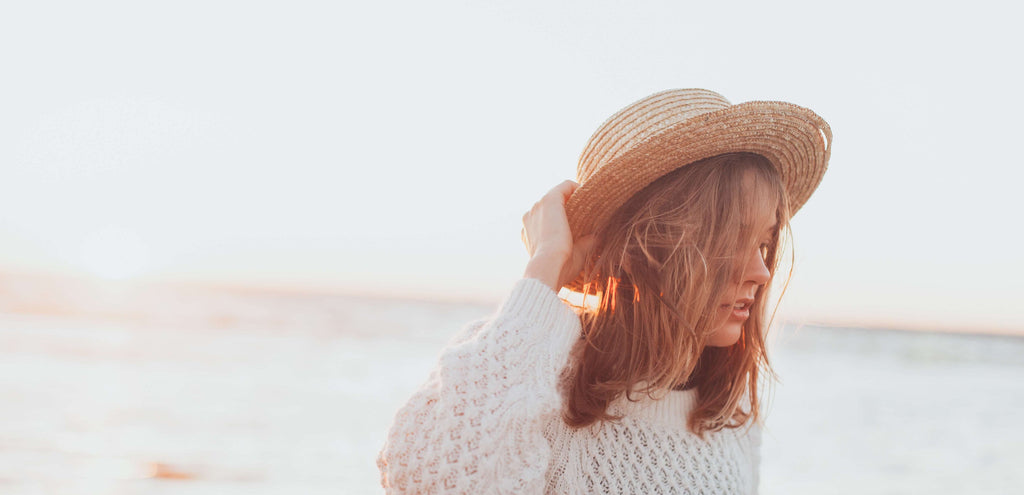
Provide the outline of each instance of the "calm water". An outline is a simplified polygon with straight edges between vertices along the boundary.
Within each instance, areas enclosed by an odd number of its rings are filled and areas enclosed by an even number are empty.
[[[0,494],[125,494],[380,493],[374,461],[393,412],[426,376],[442,344],[465,322],[487,314],[492,307],[320,296],[220,295],[212,294],[164,295],[131,302],[138,311],[74,316],[0,314]],[[1018,419],[1024,406],[1024,339],[1018,338],[787,326],[773,337],[773,363],[782,380],[774,388],[764,445],[761,489],[764,494],[875,493],[1024,493],[1024,429]]]

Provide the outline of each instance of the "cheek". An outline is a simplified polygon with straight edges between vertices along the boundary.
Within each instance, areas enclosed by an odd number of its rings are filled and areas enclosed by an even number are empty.
[[[743,322],[732,320],[726,320],[723,324],[719,325],[713,333],[709,337],[706,345],[717,347],[721,347],[730,346],[736,343],[742,335],[742,328]]]
[[[721,325],[725,323],[729,318],[732,312],[732,306],[719,306],[716,316],[716,324]]]

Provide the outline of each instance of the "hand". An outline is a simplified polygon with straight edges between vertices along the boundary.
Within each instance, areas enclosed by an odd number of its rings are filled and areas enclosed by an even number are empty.
[[[583,268],[583,264],[589,251],[593,248],[595,237],[591,234],[578,239],[573,239],[565,211],[565,203],[575,190],[579,187],[577,183],[567,180],[556,186],[543,196],[523,217],[524,226],[521,232],[521,237],[530,257],[523,277],[538,279],[557,292],[561,287],[575,279]]]

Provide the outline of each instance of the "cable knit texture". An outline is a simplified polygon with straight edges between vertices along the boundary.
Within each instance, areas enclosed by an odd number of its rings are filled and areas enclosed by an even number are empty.
[[[568,427],[561,418],[562,401],[557,388],[558,378],[581,331],[579,318],[551,289],[535,279],[521,279],[493,318],[471,324],[445,349],[429,379],[398,412],[377,462],[387,493],[569,493],[739,494],[756,493],[759,464],[760,431],[757,425],[706,433],[704,440],[686,430],[686,416],[696,401],[695,391],[666,391],[653,397],[634,393],[635,402],[621,398],[609,407],[612,413],[625,415],[621,421],[601,422],[580,430]]]

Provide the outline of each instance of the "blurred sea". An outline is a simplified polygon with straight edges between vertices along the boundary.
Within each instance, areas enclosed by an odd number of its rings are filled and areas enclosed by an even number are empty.
[[[488,314],[497,306],[308,294],[78,283],[36,282],[5,278],[0,287],[0,494],[344,494],[381,493],[374,461],[394,412],[426,377],[442,345],[465,323]],[[772,331],[772,362],[781,379],[772,390],[762,453],[761,494],[995,494],[1024,493],[1024,428],[1019,420],[1024,404],[1024,337],[818,327],[789,325]]]

